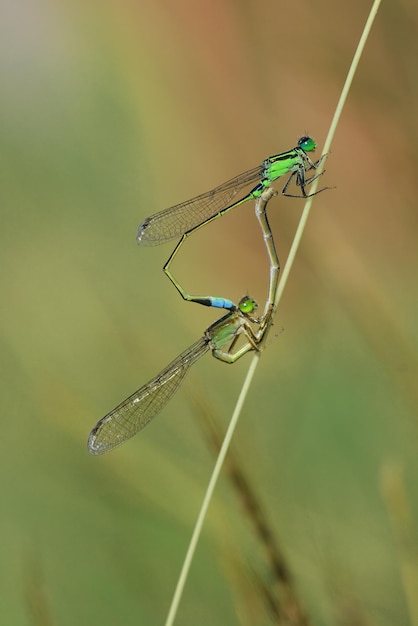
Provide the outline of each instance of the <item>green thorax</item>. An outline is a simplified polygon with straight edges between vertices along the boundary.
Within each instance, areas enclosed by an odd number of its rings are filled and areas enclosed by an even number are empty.
[[[298,141],[298,145],[294,148],[288,151],[275,155],[269,157],[264,160],[262,164],[261,177],[260,183],[252,190],[251,195],[255,198],[260,197],[264,190],[271,185],[271,183],[283,175],[303,169],[312,164],[307,153],[315,150],[316,146],[316,142],[308,136],[303,136]]]

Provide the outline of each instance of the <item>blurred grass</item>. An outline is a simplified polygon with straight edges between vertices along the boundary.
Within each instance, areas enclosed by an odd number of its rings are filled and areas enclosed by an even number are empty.
[[[247,363],[226,368],[207,357],[196,366],[181,392],[142,436],[101,460],[88,457],[85,440],[94,422],[195,340],[214,318],[213,312],[184,304],[160,272],[170,248],[139,250],[134,243],[136,228],[146,215],[210,188],[294,143],[307,130],[321,143],[368,9],[359,1],[343,7],[320,0],[283,7],[274,2],[234,4],[175,3],[5,4],[1,23],[0,170],[2,315],[0,324],[3,427],[0,458],[2,482],[2,562],[0,592],[4,624],[36,624],[25,590],[28,578],[36,578],[54,624],[160,624],[163,620],[213,461],[186,390],[200,387],[202,398],[227,421]],[[314,624],[410,624],[397,545],[379,486],[381,471],[392,460],[403,468],[412,518],[417,516],[417,321],[416,102],[417,6],[411,1],[384,2],[356,79],[327,167],[326,181],[337,188],[319,197],[275,325],[286,328],[266,351],[237,435],[236,447],[286,552],[302,599]],[[227,483],[217,493],[180,610],[179,623],[244,624],[252,569],[260,566],[260,550]],[[214,293],[237,299],[247,290],[262,303],[268,279],[264,253],[250,207],[244,207],[190,239],[176,265],[176,274],[191,291]],[[281,199],[271,202],[270,215],[282,261],[286,255],[301,208],[297,201]],[[258,606],[258,623],[270,623]]]

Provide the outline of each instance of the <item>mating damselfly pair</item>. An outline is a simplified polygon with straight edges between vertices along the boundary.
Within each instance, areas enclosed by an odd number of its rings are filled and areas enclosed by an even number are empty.
[[[306,188],[320,175],[316,171],[324,156],[314,163],[308,155],[316,149],[316,143],[308,136],[302,136],[294,149],[266,158],[259,167],[254,168],[203,194],[157,213],[143,221],[138,230],[137,241],[140,246],[154,246],[180,237],[179,241],[162,269],[185,300],[228,310],[227,314],[207,328],[201,338],[182,353],[156,376],[102,418],[91,431],[88,441],[88,449],[91,454],[99,455],[121,444],[141,430],[163,408],[179,387],[192,364],[211,349],[214,358],[229,363],[234,363],[250,350],[261,350],[272,317],[280,267],[272,234],[265,211],[267,202],[274,193],[266,194],[272,183],[283,175],[290,174],[281,192],[283,196],[307,198],[323,191],[325,187],[312,194],[307,193]],[[212,296],[200,296],[188,294],[170,272],[170,265],[187,238],[194,232],[240,205],[253,199],[256,204],[256,213],[263,236],[270,264],[270,270],[268,294],[262,315],[258,318],[253,317],[258,305],[250,296],[244,296],[236,306],[230,299]],[[233,198],[243,189],[257,183],[245,196],[234,202]],[[300,190],[298,194],[289,194],[288,189],[293,179]],[[244,337],[244,344],[234,351],[239,337]]]

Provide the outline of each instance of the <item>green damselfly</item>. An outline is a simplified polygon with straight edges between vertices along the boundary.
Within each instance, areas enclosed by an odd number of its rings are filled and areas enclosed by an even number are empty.
[[[139,227],[137,235],[137,243],[142,246],[155,246],[177,237],[181,238],[163,268],[165,273],[185,300],[220,308],[229,308],[231,301],[220,298],[189,295],[170,272],[170,265],[184,242],[192,233],[238,206],[250,200],[259,198],[265,189],[281,176],[290,174],[281,192],[283,196],[308,198],[329,188],[325,187],[312,194],[306,193],[306,187],[317,178],[318,174],[307,177],[305,173],[317,169],[325,155],[315,162],[308,155],[316,149],[316,142],[310,136],[303,136],[298,141],[297,146],[290,150],[267,158],[261,165],[248,171],[205,193],[157,213],[145,219]],[[231,203],[232,199],[244,188],[257,183],[249,193],[240,199]],[[301,194],[288,194],[288,188],[293,178]]]

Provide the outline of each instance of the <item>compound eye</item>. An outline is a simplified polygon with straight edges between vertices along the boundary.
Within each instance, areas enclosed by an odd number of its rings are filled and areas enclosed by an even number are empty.
[[[302,136],[298,141],[298,147],[302,148],[304,151],[309,152],[314,151],[316,147],[316,143],[315,142],[311,137],[307,136]]]
[[[240,301],[238,306],[241,312],[245,314],[250,314],[254,312],[257,308],[257,303],[249,296],[244,296]]]

